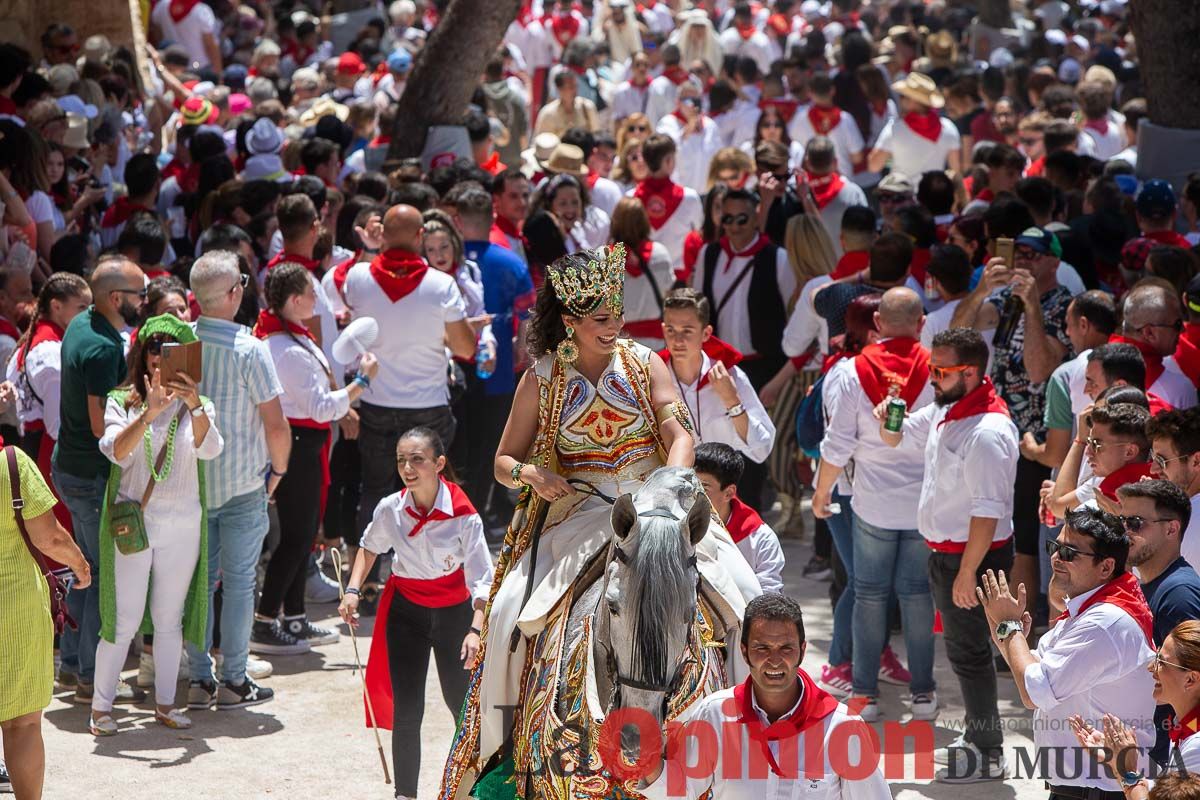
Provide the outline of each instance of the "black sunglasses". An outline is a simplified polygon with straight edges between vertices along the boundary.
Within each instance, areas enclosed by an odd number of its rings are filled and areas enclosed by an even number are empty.
[[[1051,556],[1058,555],[1059,559],[1065,562],[1072,562],[1077,556],[1082,555],[1096,557],[1097,553],[1082,551],[1070,545],[1051,540],[1047,540],[1045,544],[1047,553]]]
[[[146,299],[148,293],[147,289],[144,288],[139,290],[125,289],[118,289],[112,290],[119,293],[136,295],[142,300]]]
[[[743,213],[736,215],[723,215],[720,220],[722,226],[732,225],[736,225],[740,226],[748,223],[750,218],[748,214]]]
[[[158,356],[161,355],[163,345],[170,340],[157,336],[148,340],[145,345],[146,352],[150,355]]]
[[[1157,518],[1147,519],[1138,515],[1120,515],[1119,517],[1123,526],[1127,531],[1134,532],[1140,531],[1144,526],[1148,522],[1152,523],[1168,521],[1173,521],[1169,518]]]

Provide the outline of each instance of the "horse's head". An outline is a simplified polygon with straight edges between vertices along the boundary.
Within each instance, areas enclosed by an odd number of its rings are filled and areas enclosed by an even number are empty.
[[[698,574],[694,548],[708,530],[711,506],[692,469],[665,467],[655,471],[635,495],[625,494],[617,500],[612,511],[613,551],[605,576],[605,589],[597,608],[596,631],[602,667],[615,694],[613,707],[636,707],[651,713],[660,724],[664,721],[666,700],[674,688],[687,652],[696,613]],[[626,749],[637,750],[634,738]]]

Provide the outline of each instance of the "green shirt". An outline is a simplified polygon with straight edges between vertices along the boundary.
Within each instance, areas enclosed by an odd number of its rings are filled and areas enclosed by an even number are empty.
[[[60,429],[53,457],[54,467],[68,474],[84,479],[107,476],[111,464],[98,448],[98,438],[93,434],[88,409],[88,396],[94,396],[104,400],[110,391],[125,379],[127,372],[123,341],[119,332],[92,306],[74,318],[65,332],[61,348]]]
[[[1047,383],[1044,419],[1045,424],[1048,429],[1073,431],[1075,422],[1068,382],[1069,374],[1067,368],[1072,362],[1067,362],[1056,369]]]

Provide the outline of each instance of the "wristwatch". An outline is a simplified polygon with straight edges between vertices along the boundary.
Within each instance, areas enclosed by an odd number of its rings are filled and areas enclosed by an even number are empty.
[[[1143,772],[1139,771],[1135,772],[1131,771],[1122,773],[1120,780],[1122,787],[1126,789],[1131,788],[1144,780],[1145,776]]]
[[[726,417],[735,418],[746,413],[746,409],[742,403],[738,403],[725,410]]]
[[[1021,622],[1017,620],[1007,620],[999,623],[996,627],[995,633],[998,641],[1003,641],[1012,635],[1023,631],[1023,626]]]
[[[190,415],[195,418],[203,416],[205,412],[202,404],[195,408],[190,410]]]

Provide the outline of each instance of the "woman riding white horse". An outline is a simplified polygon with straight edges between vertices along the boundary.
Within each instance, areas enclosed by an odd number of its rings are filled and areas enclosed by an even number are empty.
[[[551,613],[585,568],[612,538],[611,506],[597,495],[615,497],[636,491],[651,472],[662,466],[691,467],[693,458],[691,422],[663,360],[646,347],[619,337],[623,323],[624,247],[618,245],[573,253],[554,262],[539,293],[527,341],[536,361],[520,381],[495,460],[495,478],[506,487],[529,487],[502,549],[484,631],[483,660],[475,675],[444,777],[441,797],[452,798],[470,788],[478,769],[506,742],[514,710],[523,700],[520,689],[527,642],[542,631]],[[761,593],[756,578],[724,529],[714,521],[696,549],[698,567],[723,625],[735,630],[746,602]]]

